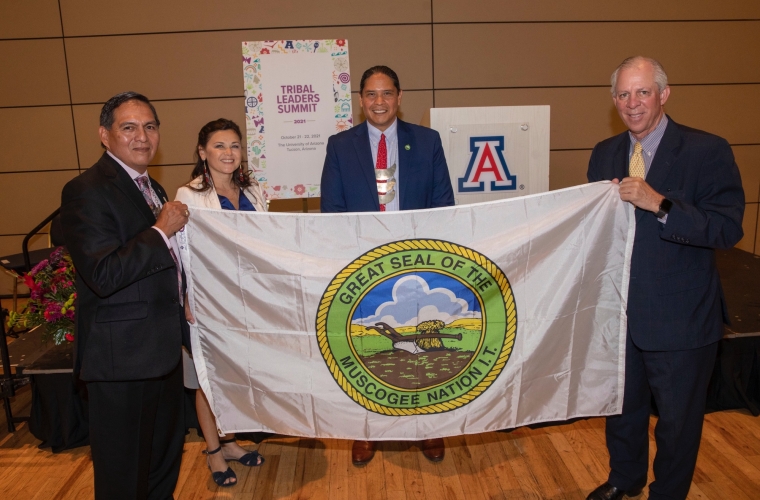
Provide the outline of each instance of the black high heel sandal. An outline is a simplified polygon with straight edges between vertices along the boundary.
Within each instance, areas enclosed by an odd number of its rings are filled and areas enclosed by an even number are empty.
[[[210,460],[209,460],[208,456],[218,453],[223,449],[221,445],[213,451],[204,450],[201,452],[207,456],[207,465],[212,474],[213,481],[220,487],[230,487],[237,484],[237,478],[235,472],[229,467],[223,472],[215,472],[211,470]],[[226,482],[230,479],[234,479],[234,482]]]
[[[265,462],[265,458],[261,455],[255,450],[250,452],[249,452],[239,458],[235,459],[224,459],[227,461],[236,461],[248,467],[256,467],[261,465]],[[231,438],[233,439],[220,440],[220,449],[223,444],[235,442],[237,438]]]

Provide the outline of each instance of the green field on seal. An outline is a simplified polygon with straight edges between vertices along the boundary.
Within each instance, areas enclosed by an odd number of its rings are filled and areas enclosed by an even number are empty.
[[[440,329],[440,333],[451,334],[462,334],[462,340],[450,339],[442,339],[444,347],[448,350],[473,352],[477,350],[480,339],[480,331],[459,327],[448,327]],[[394,351],[393,342],[386,337],[379,335],[363,335],[352,337],[352,342],[355,350],[358,356],[363,357],[371,356],[380,352],[387,351]]]

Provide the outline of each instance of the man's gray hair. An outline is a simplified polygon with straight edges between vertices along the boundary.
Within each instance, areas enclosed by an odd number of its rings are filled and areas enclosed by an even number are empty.
[[[647,62],[652,65],[654,72],[654,79],[660,93],[668,86],[668,80],[667,75],[662,65],[655,59],[642,56],[633,56],[627,58],[616,68],[611,77],[611,93],[614,97],[616,93],[616,87],[618,75],[621,70],[630,68],[636,66],[642,62]]]

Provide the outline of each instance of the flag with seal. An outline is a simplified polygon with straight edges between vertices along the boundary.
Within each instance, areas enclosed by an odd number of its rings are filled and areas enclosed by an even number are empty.
[[[420,211],[352,214],[273,214],[193,209],[181,249],[190,289],[190,306],[196,320],[191,335],[195,366],[201,383],[223,432],[269,431],[287,435],[365,439],[421,439],[502,429],[540,422],[619,413],[622,405],[628,271],[635,223],[612,183],[605,182],[496,202]]]

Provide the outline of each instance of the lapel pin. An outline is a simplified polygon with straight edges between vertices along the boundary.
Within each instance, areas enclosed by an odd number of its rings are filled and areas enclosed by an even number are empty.
[[[405,150],[409,151],[411,148],[409,144],[405,145]]]

